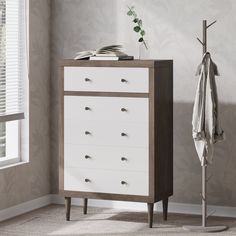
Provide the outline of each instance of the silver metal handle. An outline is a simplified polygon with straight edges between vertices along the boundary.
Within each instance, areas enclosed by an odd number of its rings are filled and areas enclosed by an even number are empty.
[[[127,109],[125,108],[121,108],[122,113],[123,112],[127,112]]]
[[[122,78],[121,81],[123,83],[127,83],[128,81],[127,80]]]

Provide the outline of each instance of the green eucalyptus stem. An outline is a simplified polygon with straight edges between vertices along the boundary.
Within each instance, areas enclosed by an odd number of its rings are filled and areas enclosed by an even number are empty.
[[[127,6],[129,10],[128,9],[127,15],[133,17],[133,21],[135,24],[135,25],[133,29],[135,32],[140,34],[140,36],[138,40],[138,42],[143,43],[146,49],[148,50],[147,44],[144,38],[145,32],[143,28],[142,27],[142,20],[139,18],[138,18],[137,14],[134,9],[134,6],[131,7]]]
[[[144,39],[143,43],[146,49],[148,50],[148,48],[145,40]]]

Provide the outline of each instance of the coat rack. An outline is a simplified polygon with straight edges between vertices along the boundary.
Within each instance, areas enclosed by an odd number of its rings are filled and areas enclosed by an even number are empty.
[[[220,232],[225,230],[229,227],[225,226],[207,226],[207,183],[209,179],[207,179],[207,164],[204,164],[202,167],[202,195],[201,193],[202,201],[202,226],[183,226],[184,229],[195,232]],[[203,37],[202,42],[198,37],[197,39],[201,44],[203,48],[203,56],[207,51],[207,29],[211,26],[217,22],[215,21],[211,23],[212,24],[207,25],[207,20],[203,20]]]

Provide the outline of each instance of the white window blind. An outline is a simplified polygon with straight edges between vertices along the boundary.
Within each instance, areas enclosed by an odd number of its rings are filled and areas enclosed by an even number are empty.
[[[0,0],[0,122],[3,122],[15,120],[19,120],[24,118],[24,103],[23,105],[24,97],[23,90],[24,80],[26,73],[26,47],[25,40],[26,36],[25,31],[25,0]]]

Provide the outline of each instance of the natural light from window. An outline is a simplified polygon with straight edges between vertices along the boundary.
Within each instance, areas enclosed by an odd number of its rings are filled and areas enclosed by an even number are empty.
[[[25,7],[24,0],[0,0],[0,166],[12,164],[21,161],[21,123],[25,116],[23,103],[24,101],[24,80],[26,73],[25,65],[26,65],[25,20]]]

